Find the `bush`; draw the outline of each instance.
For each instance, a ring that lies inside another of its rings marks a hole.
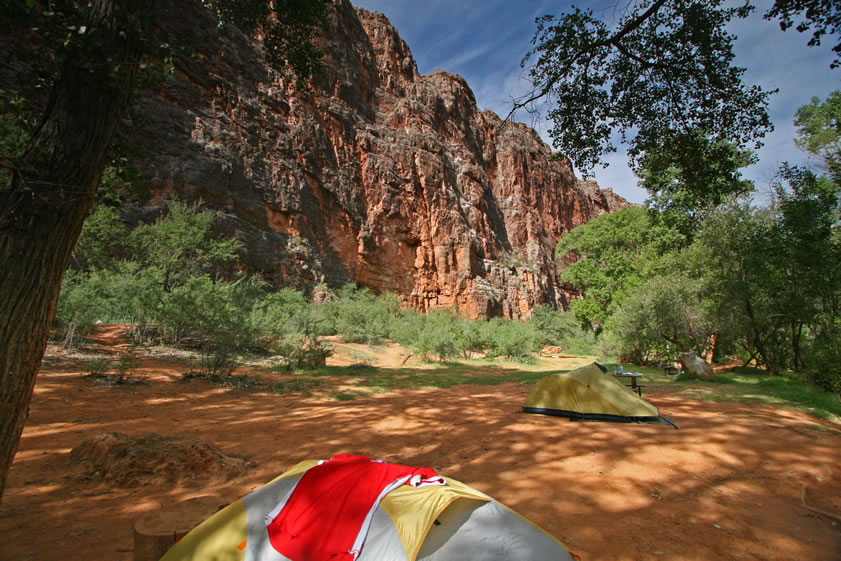
[[[347,342],[365,344],[378,344],[384,339],[388,337],[390,323],[397,314],[399,309],[399,302],[395,295],[387,294],[376,296],[365,289],[358,289],[355,284],[349,283],[339,290],[334,301],[326,305],[333,311],[336,323],[336,332]]]
[[[68,270],[63,280],[57,306],[56,321],[57,334],[62,346],[66,348],[73,348],[81,345],[93,328],[98,317],[98,304],[100,297],[100,292],[95,282],[91,282],[91,275]]]
[[[823,389],[841,395],[841,329],[836,329],[817,337],[804,353],[805,370],[817,385]]]
[[[250,315],[250,323],[255,332],[277,338],[281,338],[291,333],[306,333],[307,329],[302,329],[296,321],[301,315],[307,313],[309,304],[302,293],[290,288],[283,288],[276,292],[268,294],[256,303]]]
[[[132,376],[139,363],[139,359],[135,347],[131,347],[124,352],[119,353],[117,364],[115,366],[115,372],[117,376],[116,383],[119,384],[125,383],[130,376]]]
[[[495,318],[484,324],[485,336],[489,346],[489,356],[496,357],[502,357],[519,361],[526,361],[532,359],[532,353],[537,350],[541,343],[542,336],[531,323],[512,320],[505,320],[501,318]]]
[[[542,336],[542,344],[558,346],[564,349],[566,353],[574,355],[592,355],[597,354],[598,343],[592,330],[583,328],[573,312],[558,311],[547,305],[535,307],[530,321],[534,327]]]
[[[255,278],[240,278],[233,282],[215,281],[206,276],[189,278],[185,284],[177,287],[164,296],[160,307],[158,321],[165,326],[170,338],[178,340],[186,333],[196,333],[199,338],[200,367],[203,374],[231,374],[237,365],[236,355],[256,345],[258,334],[250,321],[255,304],[262,295],[262,282]]]
[[[86,372],[91,376],[98,377],[103,376],[110,371],[110,364],[108,360],[104,358],[98,358],[88,361],[86,367]]]
[[[475,321],[463,318],[460,319],[455,326],[455,342],[457,350],[461,353],[463,357],[469,359],[477,355],[487,356],[489,347],[486,331],[484,327],[484,321],[480,320]]]
[[[274,343],[272,347],[274,352],[284,358],[276,368],[283,371],[292,371],[293,369],[314,370],[325,366],[327,358],[333,354],[333,348],[326,343],[315,338],[296,335],[279,342]]]
[[[401,345],[408,348],[412,348],[413,344],[417,342],[420,333],[423,328],[425,317],[419,314],[413,309],[407,309],[401,311],[393,318],[389,325],[389,338]]]
[[[440,361],[449,360],[463,352],[469,342],[470,330],[468,326],[471,322],[460,317],[450,309],[433,309],[426,315],[422,315],[412,310],[405,310],[401,312],[392,320],[390,333],[391,339],[410,349],[428,362],[434,355]]]
[[[457,345],[460,325],[462,321],[454,312],[448,309],[432,309],[426,316],[423,329],[419,335],[419,348],[426,359],[431,352],[442,362],[451,359],[457,355],[461,350]]]

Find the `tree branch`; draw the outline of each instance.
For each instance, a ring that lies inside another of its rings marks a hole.
[[[584,54],[606,46],[612,46],[626,56],[643,64],[649,64],[656,66],[631,55],[623,49],[620,42],[624,37],[639,27],[670,0],[656,0],[645,12],[626,24],[623,28],[612,36],[602,40],[594,42],[577,51],[560,72],[555,73],[555,77],[547,81],[537,93],[533,93],[526,99],[522,101],[515,101],[513,106],[496,131],[501,132],[505,125],[517,111],[546,96],[558,82]]]

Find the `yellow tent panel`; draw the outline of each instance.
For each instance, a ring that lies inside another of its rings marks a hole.
[[[467,559],[481,559],[485,561],[532,561],[536,559],[552,559],[558,561],[573,561],[573,555],[556,539],[492,498],[456,480],[446,478],[446,485],[418,487],[403,485],[389,492],[379,504],[357,561],[463,561]],[[292,561],[267,546],[265,518],[277,502],[289,496],[305,472],[318,464],[317,460],[308,460],[298,464],[265,486],[238,500],[201,523],[177,543],[162,557],[160,561]]]
[[[599,420],[623,422],[648,422],[673,424],[660,416],[657,408],[606,373],[595,362],[567,373],[550,375],[539,380],[528,396],[524,404],[524,411],[559,416],[564,416],[580,420]]]

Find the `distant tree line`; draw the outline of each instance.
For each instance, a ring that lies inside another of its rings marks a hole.
[[[706,146],[688,159],[681,138],[665,139],[661,150],[645,155],[637,172],[649,193],[648,208],[634,207],[600,217],[571,231],[558,243],[557,255],[576,260],[561,276],[577,288],[582,296],[571,304],[578,320],[598,333],[601,344],[628,362],[673,361],[677,352],[693,351],[711,360],[723,354],[735,354],[767,368],[771,374],[793,373],[805,375],[829,391],[841,392],[841,224],[838,213],[841,184],[841,92],[834,92],[824,102],[816,98],[797,111],[795,122],[798,132],[797,144],[816,158],[812,167],[781,166],[768,203],[758,206],[750,197],[754,186],[740,178],[738,169],[751,161],[751,156],[735,146],[708,139]],[[690,146],[704,146],[704,136],[697,132]]]

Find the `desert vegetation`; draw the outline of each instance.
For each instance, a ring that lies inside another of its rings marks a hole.
[[[596,353],[594,334],[581,327],[571,313],[540,307],[529,322],[506,321],[496,317],[488,321],[471,321],[446,308],[425,314],[402,308],[396,294],[374,294],[351,283],[334,290],[319,286],[320,303],[313,302],[310,295],[289,287],[273,290],[256,275],[248,276],[231,269],[238,242],[212,235],[213,214],[195,206],[173,201],[164,216],[127,232],[114,208],[102,206],[95,209],[80,238],[71,266],[64,278],[53,339],[66,348],[79,347],[97,323],[128,323],[134,345],[158,343],[195,349],[200,356],[198,372],[211,375],[229,375],[236,368],[240,357],[258,354],[271,356],[286,370],[322,367],[332,350],[323,337],[336,335],[344,342],[375,345],[388,340],[398,342],[425,360],[447,361],[456,358],[499,357],[527,362],[543,345],[558,345],[583,355]]]
[[[838,225],[839,160],[837,135],[831,129],[838,120],[839,91],[825,101],[815,100],[796,114],[800,145],[820,158],[820,166],[810,170],[783,165],[767,206],[752,203],[753,184],[739,179],[739,170],[751,157],[732,146],[709,146],[707,166],[720,168],[720,196],[707,200],[701,197],[709,177],[688,171],[668,153],[647,156],[638,172],[652,196],[647,208],[634,206],[598,218],[566,234],[557,245],[557,256],[570,261],[561,278],[580,292],[568,312],[538,305],[528,321],[470,320],[449,309],[435,309],[424,315],[402,307],[396,294],[376,294],[350,283],[335,289],[317,285],[307,293],[287,287],[274,290],[257,275],[244,275],[233,266],[240,246],[236,240],[212,233],[214,214],[197,205],[171,201],[162,216],[128,231],[114,207],[102,204],[94,208],[79,239],[60,294],[54,337],[67,348],[80,344],[96,322],[128,323],[135,345],[157,342],[196,349],[200,355],[198,373],[228,376],[248,353],[271,356],[287,371],[319,368],[333,351],[323,338],[334,335],[345,342],[372,345],[393,340],[427,361],[498,357],[527,362],[545,345],[561,346],[567,353],[660,367],[674,362],[678,353],[693,352],[712,362],[724,357],[836,393],[841,390],[840,245]]]

